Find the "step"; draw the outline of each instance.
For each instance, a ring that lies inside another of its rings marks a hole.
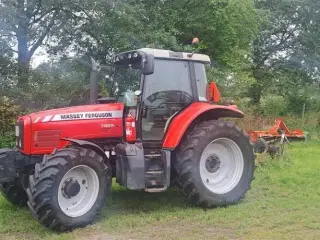
[[[145,192],[154,193],[162,192],[166,191],[167,187],[162,187],[164,188],[147,188],[144,190]]]
[[[143,156],[147,157],[152,158],[158,157],[161,157],[161,154],[146,154]]]
[[[146,174],[153,175],[160,175],[164,173],[164,171],[160,170],[153,170],[146,172]]]

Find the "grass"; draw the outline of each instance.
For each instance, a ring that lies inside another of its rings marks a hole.
[[[95,224],[83,229],[78,229],[71,233],[58,234],[44,228],[34,220],[26,207],[18,210],[1,197],[0,202],[0,239],[47,239],[51,240],[74,239],[112,240],[125,239],[319,239],[320,233],[320,223],[319,219],[320,207],[320,141],[315,141],[306,143],[296,143],[292,146],[288,146],[288,152],[285,159],[281,161],[277,160],[265,159],[265,164],[257,169],[255,180],[244,201],[237,205],[226,208],[206,210],[192,206],[184,197],[174,190],[158,194],[149,194],[142,192],[132,192],[117,185],[113,186],[112,195],[108,204],[103,210],[102,215]]]

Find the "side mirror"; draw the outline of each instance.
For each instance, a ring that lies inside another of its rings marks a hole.
[[[147,55],[143,55],[141,61],[141,73],[144,75],[150,75],[154,73],[154,55],[150,54],[145,54]]]

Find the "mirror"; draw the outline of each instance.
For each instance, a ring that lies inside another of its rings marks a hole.
[[[142,56],[141,63],[141,73],[144,75],[150,75],[154,73],[154,56],[151,54],[146,54]]]

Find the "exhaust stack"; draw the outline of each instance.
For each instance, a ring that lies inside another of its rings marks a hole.
[[[97,102],[98,96],[98,78],[100,70],[100,67],[98,63],[91,57],[91,65],[90,82],[90,104],[94,104]]]

